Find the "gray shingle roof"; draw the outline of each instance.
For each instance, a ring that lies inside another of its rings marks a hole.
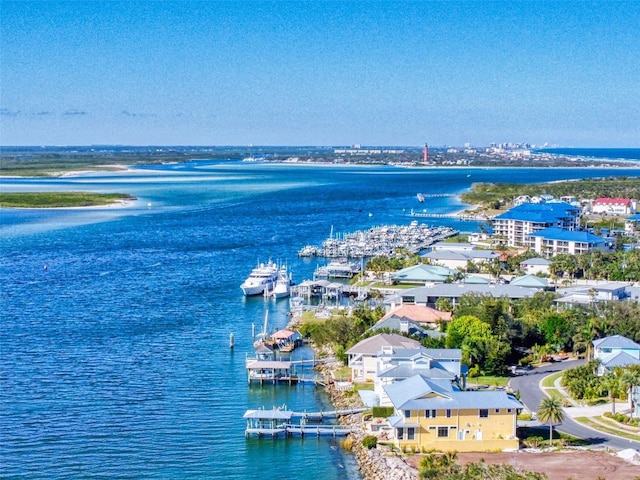
[[[628,338],[620,335],[615,335],[595,340],[593,342],[594,347],[599,348],[609,348],[632,349],[640,349],[640,344],[639,344]]]

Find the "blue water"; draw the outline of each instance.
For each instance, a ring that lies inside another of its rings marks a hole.
[[[133,173],[97,174],[51,179],[1,179],[1,191],[73,190],[123,192],[139,197],[133,206],[82,210],[0,210],[0,316],[0,470],[2,478],[203,478],[246,479],[261,475],[298,478],[310,472],[322,472],[322,479],[359,478],[351,458],[343,454],[335,439],[245,439],[243,414],[246,409],[281,405],[310,411],[330,408],[323,391],[309,385],[248,387],[243,361],[252,353],[252,324],[259,330],[267,308],[274,329],[287,325],[288,302],[243,297],[238,286],[257,262],[272,259],[288,262],[297,282],[311,277],[318,260],[298,259],[295,253],[305,244],[320,244],[331,232],[347,232],[382,224],[408,224],[413,218],[404,215],[413,208],[445,213],[463,209],[456,195],[478,181],[528,182],[614,175],[639,176],[640,169],[396,169],[389,167],[332,167],[200,162],[144,168]],[[444,219],[437,222],[467,231],[476,230],[476,223]],[[229,333],[235,333],[235,350],[228,349]],[[416,192],[428,194],[424,204],[417,203]]]

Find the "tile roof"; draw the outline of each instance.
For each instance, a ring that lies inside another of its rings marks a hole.
[[[394,316],[403,317],[410,319],[419,323],[434,323],[440,319],[448,321],[452,318],[452,313],[438,310],[430,307],[417,305],[401,305],[393,309],[383,316],[381,320]]]

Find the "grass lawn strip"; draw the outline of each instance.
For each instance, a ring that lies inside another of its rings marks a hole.
[[[586,417],[575,417],[574,420],[586,426],[596,430],[614,435],[631,440],[638,441],[638,435],[631,434],[627,432],[622,431],[615,428],[609,427]]]

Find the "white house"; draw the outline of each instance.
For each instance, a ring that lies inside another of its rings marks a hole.
[[[617,367],[624,367],[632,365],[640,365],[640,345],[632,340],[623,336],[615,335],[599,339],[593,341],[594,353],[594,358],[600,360],[600,364],[598,367],[598,375],[603,375]]]
[[[382,333],[363,340],[347,350],[348,364],[352,372],[352,380],[361,382],[366,381],[373,382],[377,373],[378,354],[382,351],[384,347],[391,347],[401,349],[419,349],[421,345],[419,341],[396,334],[388,334]]]
[[[610,215],[627,215],[636,213],[636,207],[637,201],[627,198],[608,198],[602,197],[595,200],[592,205],[592,213]]]
[[[534,275],[539,274],[549,274],[549,266],[551,265],[551,261],[543,258],[532,258],[522,261],[519,265],[521,270],[526,274]]]

